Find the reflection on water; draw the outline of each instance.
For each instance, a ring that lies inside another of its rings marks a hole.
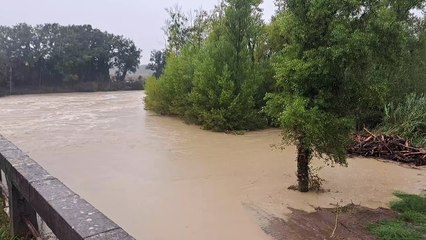
[[[349,159],[349,168],[325,168],[319,174],[328,181],[324,185],[330,192],[319,194],[303,194],[288,190],[288,186],[295,184],[295,147],[289,147],[282,151],[269,147],[280,142],[280,130],[269,130],[254,132],[239,136],[204,131],[173,118],[157,116],[143,109],[143,91],[130,92],[85,93],[15,96],[0,99],[0,132],[18,145],[54,175],[97,207],[138,239],[218,240],[250,239],[257,240],[270,239],[258,225],[263,223],[245,206],[253,206],[275,216],[282,217],[289,213],[288,207],[310,210],[315,206],[327,207],[331,204],[359,203],[369,207],[385,206],[392,198],[392,192],[397,190],[418,193],[426,188],[426,169],[417,170],[369,159]]]

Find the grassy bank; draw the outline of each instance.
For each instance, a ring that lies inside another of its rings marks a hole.
[[[399,199],[390,203],[391,209],[399,213],[399,217],[397,219],[387,220],[370,226],[370,231],[381,240],[398,240],[402,239],[411,240],[419,240],[426,239],[426,195],[413,195],[401,193],[397,193],[395,194]]]

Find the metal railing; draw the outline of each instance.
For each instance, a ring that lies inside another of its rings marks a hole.
[[[12,143],[0,135],[0,168],[5,177],[5,181],[1,179],[3,174],[0,174],[0,186],[3,198],[8,205],[10,220],[10,227],[12,235],[18,237],[24,237],[32,236],[33,239],[42,239],[42,235],[39,231],[39,224],[37,216],[44,221],[59,240],[95,240],[100,239],[104,240],[108,239],[115,240],[132,240],[135,239],[97,209],[67,187],[60,181],[54,177]],[[3,182],[7,183],[7,187]]]

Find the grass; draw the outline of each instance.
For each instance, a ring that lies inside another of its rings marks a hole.
[[[399,217],[397,219],[387,220],[370,226],[369,230],[381,240],[419,240],[426,239],[426,195],[414,195],[402,193],[394,193],[399,199],[390,203],[391,209],[399,213]]]
[[[374,225],[370,231],[380,239],[383,240],[422,240],[423,238],[421,234],[409,225],[407,223],[397,220],[388,220],[390,221],[385,221],[378,224]]]
[[[393,103],[387,105],[385,109],[385,115],[383,121],[383,125],[381,130],[386,134],[394,135],[399,135],[412,141],[413,144],[420,147],[426,147],[426,94],[418,95],[412,94],[406,97],[405,101],[397,104]]]

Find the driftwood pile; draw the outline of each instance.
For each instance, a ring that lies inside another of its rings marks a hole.
[[[375,135],[366,129],[364,129],[364,132],[357,134],[354,138],[354,143],[349,146],[348,151],[349,155],[353,155],[367,157],[372,157],[385,159],[418,166],[426,166],[426,149],[418,148],[414,147],[409,141],[398,136]]]

